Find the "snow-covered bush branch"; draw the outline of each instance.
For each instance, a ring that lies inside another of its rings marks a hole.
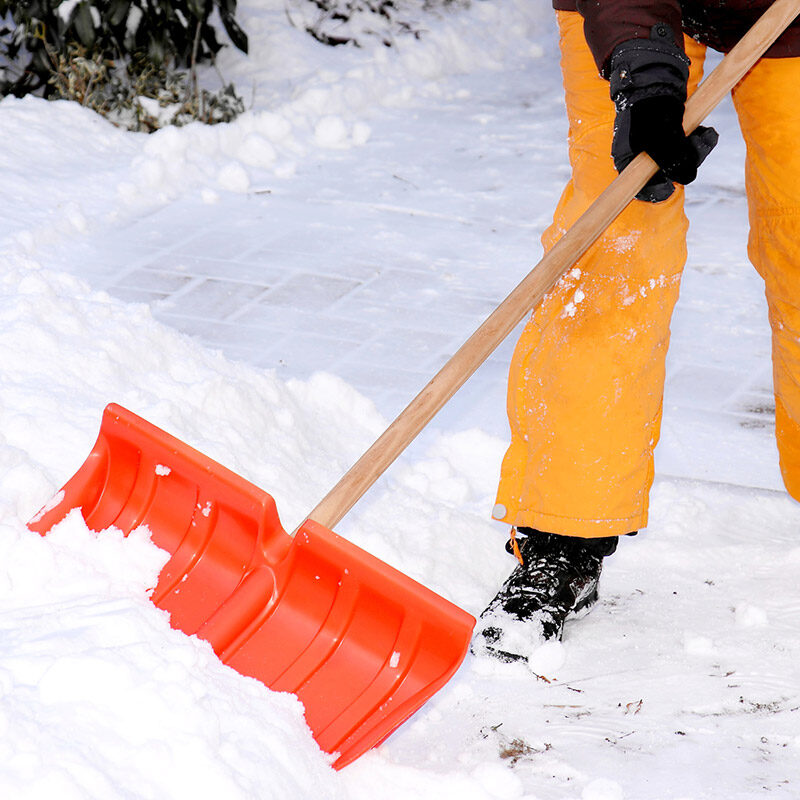
[[[164,105],[185,104],[184,114],[211,122],[236,115],[242,102],[227,103],[225,97],[233,96],[232,87],[225,87],[218,97],[202,92],[197,85],[196,65],[213,60],[222,46],[211,18],[220,20],[232,44],[247,52],[247,36],[235,20],[236,0],[29,0],[23,4],[0,0],[0,94],[22,96],[33,92],[49,98],[72,98],[102,113],[127,107],[144,87],[151,91],[143,95]],[[227,114],[206,113],[209,108],[226,107]],[[189,79],[180,80],[180,68],[190,69]],[[174,92],[176,81],[184,87],[178,95]]]
[[[425,16],[441,8],[451,6],[466,7],[469,0],[287,0],[287,13],[292,24],[303,29],[322,43],[333,46],[347,44],[361,46],[377,39],[387,46],[391,46],[399,36],[411,35],[417,39],[425,30]]]

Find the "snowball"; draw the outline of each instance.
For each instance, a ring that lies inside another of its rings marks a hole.
[[[697,655],[703,655],[712,654],[715,650],[712,640],[708,638],[700,636],[691,636],[687,635],[684,639],[684,649],[688,654]]]
[[[290,121],[279,114],[271,112],[263,112],[255,117],[255,126],[262,135],[275,142],[287,138],[291,133],[292,127]]]
[[[294,107],[301,112],[323,114],[325,110],[330,108],[331,102],[331,93],[329,90],[317,87],[312,87],[300,93],[293,103]]]
[[[238,149],[237,154],[241,161],[249,165],[259,167],[270,167],[276,160],[277,154],[272,144],[266,139],[258,134],[252,133],[247,135]]]
[[[151,188],[158,188],[164,183],[165,177],[165,166],[163,161],[159,158],[146,158],[138,162],[138,170],[141,184],[146,187]]]
[[[243,193],[247,192],[250,186],[250,182],[249,177],[242,165],[236,162],[231,162],[225,166],[219,171],[217,179],[220,188],[232,192]]]
[[[323,147],[328,147],[332,148],[344,146],[347,142],[348,134],[346,126],[343,120],[337,116],[325,116],[317,122],[314,131],[314,138],[317,144]]]
[[[745,603],[741,603],[735,607],[735,621],[737,626],[745,628],[762,627],[768,624],[768,618],[766,612],[761,608]]]
[[[360,146],[364,145],[369,139],[371,135],[371,129],[366,123],[358,122],[353,126],[352,137],[353,144]]]
[[[535,674],[550,678],[554,676],[559,671],[566,661],[566,649],[562,642],[555,640],[551,640],[545,642],[531,652],[528,657],[528,668]]]

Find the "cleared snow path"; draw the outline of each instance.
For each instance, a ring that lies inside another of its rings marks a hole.
[[[396,415],[540,257],[539,239],[567,175],[564,114],[553,32],[533,38],[533,57],[513,59],[509,68],[450,75],[437,63],[435,82],[412,73],[405,88],[392,76],[394,96],[370,99],[371,74],[320,70],[303,79],[280,115],[254,110],[229,132],[164,130],[142,144],[95,121],[97,147],[77,199],[61,199],[45,233],[35,229],[35,256],[127,301],[148,303],[155,317],[232,357],[275,370],[279,378],[306,377],[319,369],[338,375],[373,401],[388,420]],[[768,330],[760,280],[746,260],[746,210],[742,172],[744,151],[730,102],[714,115],[723,138],[689,193],[690,257],[673,326],[662,441],[657,453],[659,474],[781,490],[771,426],[774,422]],[[433,423],[444,431],[473,427],[505,437],[505,379],[514,333]],[[113,219],[98,221],[103,193],[92,186],[107,180]],[[341,132],[340,140],[317,136],[320,122]],[[75,146],[68,135],[55,154],[57,160]],[[299,141],[298,113],[313,143]],[[109,169],[115,155],[123,169]]]

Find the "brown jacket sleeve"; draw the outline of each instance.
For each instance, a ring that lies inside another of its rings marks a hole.
[[[683,50],[682,15],[679,0],[577,0],[576,9],[583,15],[585,36],[599,70],[604,77],[608,77],[607,67],[613,49],[624,41],[635,38],[649,38],[652,27],[659,23],[665,23],[671,27],[679,47]]]

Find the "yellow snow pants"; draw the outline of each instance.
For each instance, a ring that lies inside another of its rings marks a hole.
[[[534,311],[517,344],[510,369],[507,399],[512,441],[503,461],[494,518],[518,526],[580,537],[603,537],[637,531],[647,524],[648,496],[653,478],[653,451],[659,437],[669,326],[685,259],[688,222],[683,211],[684,191],[679,185],[670,199],[658,205],[634,200],[572,270]],[[772,328],[777,437],[785,486],[795,499],[800,499],[800,103],[796,100],[800,79],[800,58],[761,60],[734,90],[733,98],[747,147],[746,180],[750,221],[749,257],[764,279]],[[583,18],[575,12],[557,12],[561,39],[562,67],[569,124],[569,156],[573,174],[561,197],[552,224],[542,236],[545,249],[550,248],[616,175],[610,154],[614,115],[607,82],[600,77],[583,35]],[[705,48],[687,37],[685,44],[691,63],[689,91],[693,91],[701,77]]]

